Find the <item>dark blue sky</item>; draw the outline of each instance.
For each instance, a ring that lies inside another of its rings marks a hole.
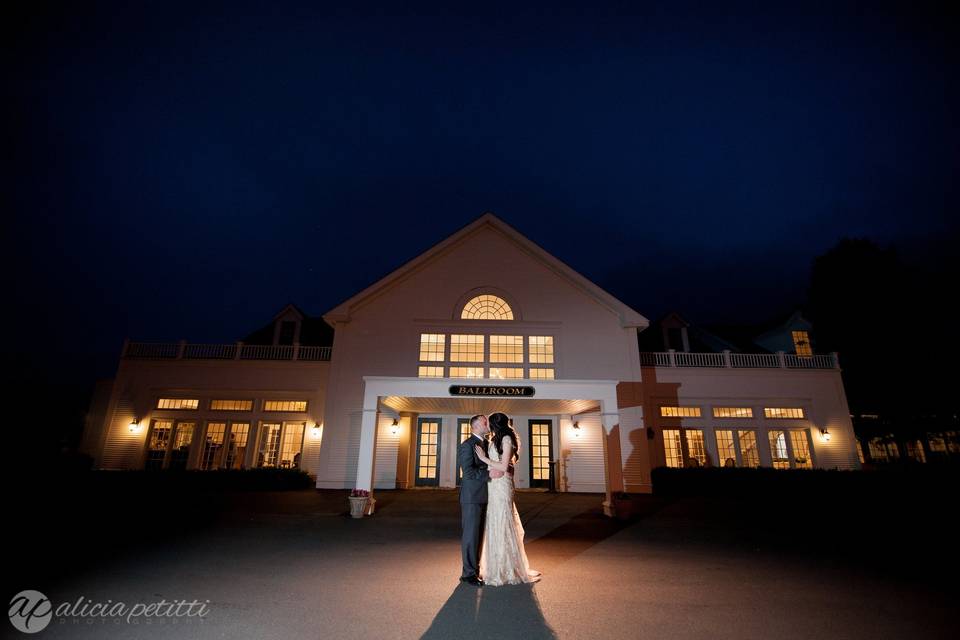
[[[954,22],[936,8],[845,8],[835,3],[794,13],[759,5],[641,7],[631,3],[598,7],[424,6],[415,10],[349,3],[349,8],[266,3],[262,6],[117,2],[7,15],[5,95],[9,169],[6,269],[16,306],[4,321],[14,324],[8,349],[57,354],[62,367],[83,376],[112,374],[122,339],[229,342],[260,325],[289,300],[317,315],[488,210],[494,213],[652,319],[674,307],[701,321],[755,321],[803,299],[810,262],[846,234],[896,244],[916,260],[951,253],[956,232],[958,141]]]

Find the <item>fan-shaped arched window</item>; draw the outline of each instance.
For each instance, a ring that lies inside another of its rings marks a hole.
[[[489,294],[483,294],[473,298],[467,302],[463,308],[460,319],[483,320],[514,320],[513,312],[508,303],[498,296]]]

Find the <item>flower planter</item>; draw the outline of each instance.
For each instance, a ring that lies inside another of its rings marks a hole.
[[[365,496],[349,496],[350,504],[350,514],[352,518],[364,518],[365,512],[369,498]]]

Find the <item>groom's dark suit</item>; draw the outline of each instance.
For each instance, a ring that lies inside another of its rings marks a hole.
[[[482,462],[476,454],[474,447],[479,444],[486,451],[488,441],[471,433],[472,435],[459,445],[457,458],[462,474],[460,493],[460,499],[462,519],[462,554],[463,564],[462,577],[478,576],[478,559],[486,505],[488,498],[487,483],[489,479],[489,471],[486,464]]]

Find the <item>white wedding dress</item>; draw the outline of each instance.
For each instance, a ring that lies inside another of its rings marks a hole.
[[[491,479],[488,483],[488,499],[480,558],[480,574],[485,584],[491,586],[535,582],[539,580],[539,576],[531,576],[528,559],[524,547],[524,530],[513,499],[514,487],[512,474],[505,474],[501,477]],[[491,443],[488,454],[491,460],[499,461],[499,454],[495,446]],[[512,441],[509,436],[505,436],[502,441],[503,446]]]

